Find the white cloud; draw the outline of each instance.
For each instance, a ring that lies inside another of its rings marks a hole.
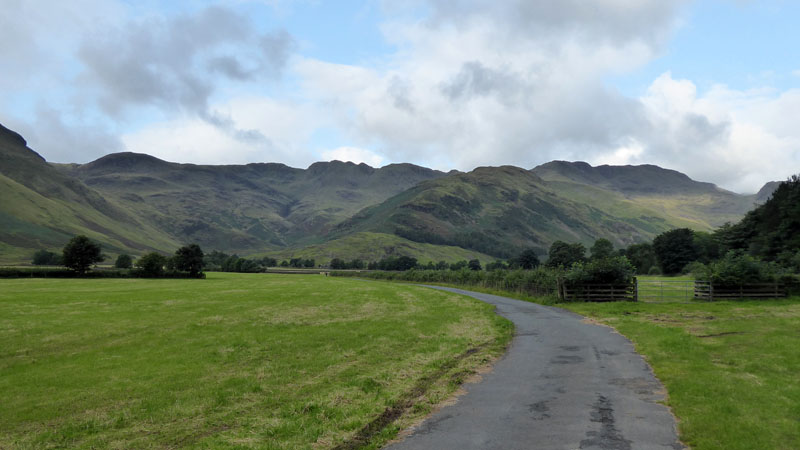
[[[330,161],[337,160],[347,162],[352,162],[357,164],[364,163],[372,167],[381,167],[384,161],[383,157],[365,149],[353,147],[340,147],[335,149],[323,151],[322,154],[323,159]]]
[[[123,135],[122,140],[128,151],[150,154],[168,161],[203,164],[244,164],[252,162],[281,162],[291,166],[304,167],[314,159],[306,144],[316,124],[313,111],[296,105],[258,97],[241,97],[213,107],[214,113],[228,124],[228,128],[218,126],[200,118],[189,116],[162,123],[147,126],[135,132]],[[231,133],[231,129],[238,131]]]

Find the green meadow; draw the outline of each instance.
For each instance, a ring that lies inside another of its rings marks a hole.
[[[640,303],[570,304],[559,305],[613,327],[633,341],[638,352],[645,357],[668,391],[668,404],[678,419],[681,439],[694,450],[779,449],[791,450],[800,448],[800,297],[781,300],[750,300],[719,302],[667,303]]]
[[[222,448],[376,448],[452,393],[474,370],[502,352],[512,333],[511,324],[495,315],[492,307],[466,297],[414,286],[307,275],[226,274],[211,273],[206,280],[96,279],[88,280],[0,279],[0,448],[154,448],[177,447]]]

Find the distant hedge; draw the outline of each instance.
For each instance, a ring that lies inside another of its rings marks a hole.
[[[94,278],[154,278],[145,275],[140,270],[114,269],[98,269],[85,273],[81,275],[74,271],[64,268],[52,268],[33,267],[29,268],[0,268],[0,278]],[[199,274],[199,276],[193,276],[189,273],[171,271],[155,278],[183,279],[194,278],[205,278],[205,274]]]
[[[482,271],[465,269],[457,270],[419,270],[415,269],[393,272],[385,271],[365,272],[351,271],[343,272],[337,271],[331,272],[331,276],[369,278],[371,279],[407,281],[421,283],[437,283],[473,287],[479,287],[536,296],[557,295],[559,270],[540,267],[533,270],[504,270]]]

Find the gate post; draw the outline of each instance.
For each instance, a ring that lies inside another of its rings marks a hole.
[[[634,291],[633,301],[636,302],[638,302],[638,277],[634,277],[633,279]]]

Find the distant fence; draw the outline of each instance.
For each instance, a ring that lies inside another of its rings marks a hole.
[[[559,290],[558,294],[561,301],[572,302],[602,302],[625,301],[637,301],[637,290],[635,278],[634,281],[628,284],[587,284],[571,286],[563,282],[559,283]]]
[[[785,285],[781,283],[760,283],[748,284],[737,286],[719,286],[707,281],[699,281],[695,281],[694,294],[694,299],[706,300],[711,301],[721,299],[762,298],[781,298],[787,296],[787,290]]]

